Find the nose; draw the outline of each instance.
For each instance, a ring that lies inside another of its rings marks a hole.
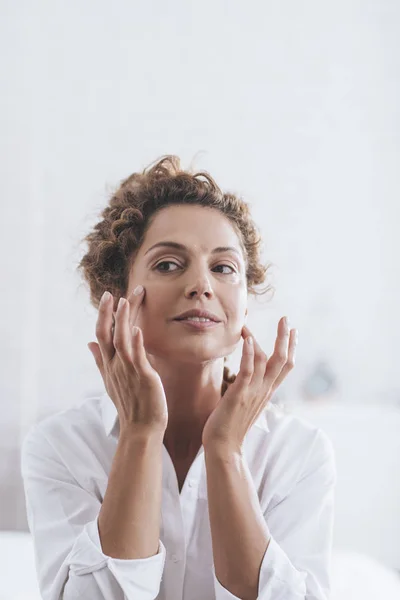
[[[208,298],[213,297],[213,291],[208,277],[203,270],[199,270],[192,281],[186,286],[185,293],[186,297],[190,298],[196,295],[200,297],[204,294]]]

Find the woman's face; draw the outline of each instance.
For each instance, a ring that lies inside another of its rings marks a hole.
[[[142,329],[146,351],[153,355],[185,362],[204,361],[226,356],[232,353],[240,340],[247,304],[247,289],[245,261],[238,237],[229,220],[217,210],[199,206],[173,205],[165,208],[156,214],[146,234],[130,272],[127,296],[139,283],[145,287],[145,296],[138,314],[137,325]],[[212,328],[200,330],[173,319],[178,315],[192,308],[206,309],[217,315],[221,321]],[[185,247],[180,249],[165,245],[152,248],[162,242],[175,242]],[[212,252],[218,247],[230,247],[234,249]]]

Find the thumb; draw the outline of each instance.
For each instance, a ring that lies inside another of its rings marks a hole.
[[[103,364],[101,352],[99,346],[96,342],[88,342],[87,346],[94,358],[97,366],[100,372],[102,373],[103,371]]]

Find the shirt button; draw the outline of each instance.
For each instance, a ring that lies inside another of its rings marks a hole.
[[[171,558],[172,558],[173,562],[175,562],[175,563],[179,561],[179,559],[177,555],[175,554],[173,554]]]
[[[188,483],[191,488],[195,486],[195,480],[191,479],[190,479]]]

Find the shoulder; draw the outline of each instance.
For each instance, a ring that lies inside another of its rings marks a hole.
[[[271,404],[266,411],[266,417],[270,431],[271,441],[279,445],[289,441],[293,452],[309,449],[310,452],[316,452],[321,453],[325,456],[331,456],[334,454],[332,442],[324,430],[311,423],[304,418],[292,412],[290,408],[284,405]]]
[[[102,420],[102,395],[101,393],[85,398],[70,408],[51,414],[32,426],[24,437],[20,454],[23,458],[30,454],[49,455],[51,454],[62,457],[66,451],[69,453],[82,451],[82,447],[91,446],[103,437],[106,438]]]
[[[287,482],[288,488],[284,493],[289,493],[289,488],[306,477],[314,477],[324,485],[333,485],[336,481],[336,470],[335,455],[333,445],[329,437],[324,430],[309,422],[304,418],[292,413],[289,407],[283,406],[271,405],[266,412],[266,417],[269,430],[264,437],[266,464],[273,468],[280,480]]]

